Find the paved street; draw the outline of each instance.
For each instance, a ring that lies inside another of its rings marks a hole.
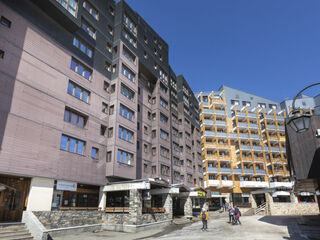
[[[115,239],[127,240],[132,239],[163,239],[170,240],[181,239],[185,240],[190,239],[207,239],[224,240],[228,239],[237,240],[281,240],[285,239],[296,240],[313,240],[320,239],[320,222],[317,226],[320,218],[312,218],[304,225],[301,217],[255,216],[246,216],[241,218],[242,225],[233,226],[227,223],[226,217],[220,217],[209,220],[208,227],[209,227],[208,231],[201,231],[202,223],[199,221],[181,228],[181,226],[173,226],[168,229],[156,229],[149,231],[142,232],[134,234],[126,233],[107,232],[93,233],[85,233],[77,235],[55,238],[55,240],[60,240],[83,239],[87,240],[104,239],[112,240]],[[311,223],[315,223],[314,226],[310,226]]]

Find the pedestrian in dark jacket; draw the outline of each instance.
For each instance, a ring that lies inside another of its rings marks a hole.
[[[200,216],[201,219],[203,224],[202,231],[207,230],[207,222],[209,218],[208,213],[205,209],[202,209]]]
[[[236,205],[235,207],[234,214],[235,220],[235,224],[239,224],[238,223],[241,225],[240,219],[241,213],[238,207]]]

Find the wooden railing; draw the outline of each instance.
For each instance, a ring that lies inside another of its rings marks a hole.
[[[108,213],[128,213],[129,211],[129,207],[106,207],[105,212]]]
[[[96,207],[54,207],[51,209],[56,210],[99,210],[102,208]]]
[[[142,213],[165,213],[165,208],[143,208],[142,211]]]

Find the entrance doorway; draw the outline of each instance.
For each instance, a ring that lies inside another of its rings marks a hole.
[[[184,216],[184,205],[186,201],[186,199],[184,198],[177,197],[173,197],[173,214],[174,218],[176,216]]]
[[[255,194],[253,195],[256,202],[257,206],[259,206],[264,203],[266,202],[265,195],[266,194]]]
[[[5,176],[1,175],[0,178],[0,222],[15,221],[21,221],[23,211],[26,207],[27,202],[26,200],[30,185],[30,179],[22,177]]]

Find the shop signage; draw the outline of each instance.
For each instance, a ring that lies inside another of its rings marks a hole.
[[[250,194],[246,193],[241,194],[242,197],[250,197]]]
[[[205,196],[205,192],[203,191],[197,191],[199,197],[204,197]]]
[[[56,189],[58,190],[73,191],[77,191],[77,183],[73,182],[63,181],[58,180],[57,182]]]

